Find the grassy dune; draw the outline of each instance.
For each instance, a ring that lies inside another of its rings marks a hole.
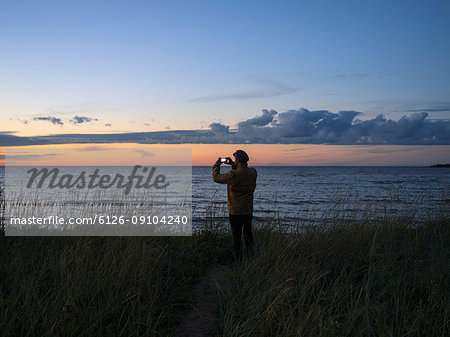
[[[447,336],[450,331],[449,305],[450,301],[450,221],[442,219],[412,229],[400,223],[348,223],[330,228],[314,229],[288,236],[274,230],[262,230],[258,232],[258,250],[254,257],[246,262],[243,267],[233,269],[222,295],[220,310],[220,335],[228,336]]]
[[[380,219],[340,220],[336,217],[323,225],[302,227],[288,233],[282,227],[257,222],[255,232],[256,251],[240,265],[232,265],[218,291],[217,325],[211,333],[217,336],[447,336],[450,330],[449,306],[450,262],[450,222],[445,213],[417,226],[410,218],[393,216]],[[231,238],[226,223],[217,227],[210,223],[191,237],[0,237],[0,336],[170,336],[180,323],[182,316],[195,300],[190,291],[199,279],[212,267],[230,264]]]
[[[179,322],[179,313],[187,309],[190,302],[189,290],[193,283],[210,265],[220,263],[227,250],[224,239],[205,233],[191,237],[179,238],[103,237],[64,237],[60,238],[44,237],[4,237],[0,239],[1,268],[0,273],[0,336],[129,336],[168,335]]]

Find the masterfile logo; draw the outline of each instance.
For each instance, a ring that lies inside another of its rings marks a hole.
[[[140,189],[151,189],[149,188],[163,189],[170,185],[166,180],[165,174],[155,174],[158,168],[154,167],[150,168],[139,165],[135,165],[130,174],[126,176],[122,174],[117,173],[112,176],[109,174],[104,174],[100,175],[100,169],[96,167],[90,175],[89,172],[83,171],[78,175],[67,173],[60,175],[60,168],[55,168],[51,169],[47,168],[32,168],[27,171],[30,175],[26,188],[30,189],[31,187],[41,188],[45,187],[49,189],[59,188],[60,189],[94,189],[98,188],[103,189],[108,189],[114,187],[119,189],[123,189],[125,195],[128,195],[133,188]],[[140,170],[143,174],[137,174]]]
[[[148,148],[143,149],[107,148],[91,147],[87,149],[58,148],[32,149],[21,150],[20,154],[7,150],[5,160],[5,195],[6,199],[5,220],[5,235],[61,235],[138,236],[142,235],[175,236],[192,235],[192,149],[180,148]]]

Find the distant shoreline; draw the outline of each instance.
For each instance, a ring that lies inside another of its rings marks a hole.
[[[450,164],[446,163],[448,164],[435,164],[430,166],[430,168],[450,168]]]

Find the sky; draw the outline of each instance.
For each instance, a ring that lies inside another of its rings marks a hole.
[[[225,153],[232,143],[241,148],[246,146],[257,154],[265,148],[266,160],[256,155],[257,163],[324,164],[342,163],[352,165],[372,163],[391,165],[433,164],[448,159],[450,135],[450,3],[446,1],[109,1],[1,1],[0,39],[3,43],[0,58],[0,147],[81,143],[98,144],[190,144],[193,149],[193,162],[205,163],[218,157],[206,150],[214,143],[218,152]],[[318,156],[313,160],[299,157],[279,159],[276,154],[293,149],[300,153],[306,147]],[[345,153],[349,147],[356,149],[339,161],[334,157],[337,152]],[[205,154],[197,159],[195,150]],[[359,155],[365,149],[367,158]]]
[[[0,164],[6,156],[6,162],[8,166],[111,166],[157,165],[184,166],[190,164],[194,166],[211,166],[220,157],[230,156],[238,147],[242,147],[249,153],[251,166],[295,166],[300,164],[306,166],[380,166],[389,165],[412,166],[417,165],[417,158],[422,158],[426,163],[440,157],[445,158],[443,154],[450,152],[450,146],[425,146],[421,145],[413,146],[348,145],[286,144],[247,144],[243,145],[227,144],[155,144],[150,146],[146,144],[110,143],[108,144],[61,144],[49,146],[31,146],[7,147],[5,153],[0,156]]]

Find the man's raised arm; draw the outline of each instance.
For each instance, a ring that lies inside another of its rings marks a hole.
[[[223,174],[220,173],[220,166],[221,164],[220,157],[215,163],[213,167],[213,180],[218,183],[227,184],[230,182],[231,178],[232,171],[231,170]]]

